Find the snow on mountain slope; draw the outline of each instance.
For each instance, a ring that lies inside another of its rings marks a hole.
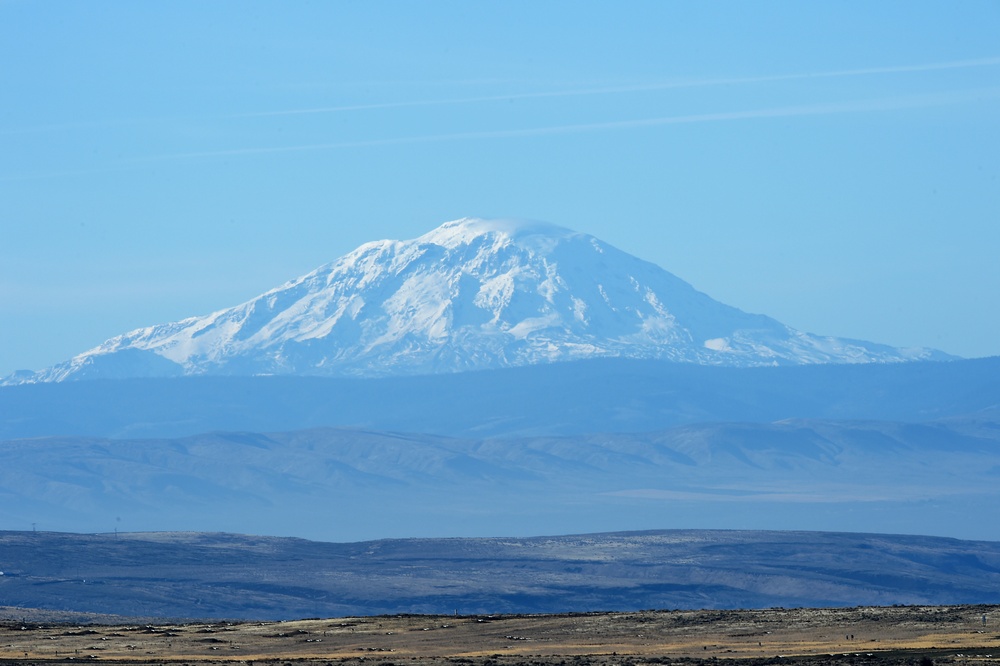
[[[705,364],[747,366],[784,364],[888,362],[947,357],[930,349],[903,350],[867,342],[811,335],[790,328],[766,316],[748,314],[714,300],[663,269],[622,252],[589,235],[542,223],[468,218],[446,223],[415,240],[369,242],[334,262],[235,307],[207,315],[131,331],[56,366],[37,373],[9,377],[5,383],[139,376],[284,374],[374,376],[452,372],[601,357],[651,358]]]

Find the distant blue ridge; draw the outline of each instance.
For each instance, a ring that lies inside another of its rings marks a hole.
[[[64,435],[120,437],[174,437],[219,430],[262,432],[321,427],[348,427],[457,436],[561,435],[594,432],[642,432],[685,424],[720,421],[767,422],[792,418],[855,419],[925,421],[1000,410],[1000,357],[956,361],[737,368],[622,359],[599,359],[465,373],[369,379],[274,376],[248,377],[217,376],[81,381],[0,387],[0,439]]]

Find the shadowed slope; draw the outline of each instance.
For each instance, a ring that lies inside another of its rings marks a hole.
[[[286,618],[411,612],[428,613],[525,613],[654,608],[754,608],[776,606],[828,606],[979,603],[995,602],[1000,594],[1000,544],[923,537],[805,532],[660,531],[520,539],[514,538],[389,540],[344,544],[318,543],[304,540],[189,533],[76,535],[51,533],[0,532],[0,560],[5,564],[0,589],[6,604],[50,609],[165,617]]]

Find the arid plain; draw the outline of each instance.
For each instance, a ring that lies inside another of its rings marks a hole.
[[[286,622],[224,622],[172,624],[101,624],[8,620],[0,623],[0,663],[38,664],[81,660],[134,664],[345,664],[455,664],[497,666],[561,664],[634,666],[670,662],[902,664],[955,663],[994,663],[1000,660],[1000,606],[892,607],[811,609],[726,610],[482,616],[401,615],[298,620]],[[4,616],[16,618],[16,609],[7,608]]]

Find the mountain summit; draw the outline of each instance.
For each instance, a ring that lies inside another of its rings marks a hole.
[[[801,333],[765,316],[749,314],[717,302],[665,270],[620,251],[591,236],[544,223],[468,218],[449,222],[412,241],[373,241],[330,263],[240,305],[204,316],[140,329],[119,336],[50,369],[8,377],[6,384],[74,379],[213,374],[236,375],[269,374],[375,376],[453,372],[603,357],[645,358],[714,365],[750,366],[788,364],[890,362],[947,357],[928,349],[903,350],[883,345]]]

